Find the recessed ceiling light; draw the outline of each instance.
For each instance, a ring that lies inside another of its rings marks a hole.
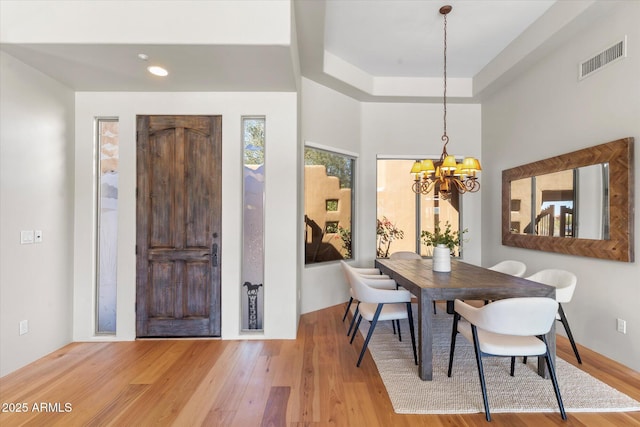
[[[167,70],[165,68],[158,66],[150,66],[146,68],[149,72],[157,76],[165,77],[169,74]]]

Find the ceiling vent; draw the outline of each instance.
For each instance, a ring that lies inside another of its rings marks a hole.
[[[626,35],[623,39],[586,60],[579,65],[579,80],[583,79],[606,66],[624,58],[627,56],[626,50],[627,40]]]

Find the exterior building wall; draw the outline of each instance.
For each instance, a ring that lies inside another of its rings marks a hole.
[[[338,233],[326,233],[327,223],[337,222],[339,227],[350,229],[351,211],[351,189],[345,188],[340,188],[340,179],[333,176],[327,176],[325,166],[319,165],[305,165],[305,219],[307,223],[305,236],[306,248],[314,252],[314,248],[320,244],[329,245],[335,248],[335,252],[330,250],[326,252],[337,256],[336,252],[344,257],[346,251],[343,247],[343,242]],[[337,200],[337,211],[327,211],[327,200]]]
[[[511,201],[520,201],[518,210],[512,202],[511,213],[511,224],[512,232],[532,234],[535,227],[532,225],[531,210],[531,177],[517,180],[511,182]],[[573,170],[568,170],[560,173],[541,175],[536,177],[536,192],[535,196],[536,210],[536,214],[540,213],[542,196],[543,191],[556,190],[554,191],[573,190]]]

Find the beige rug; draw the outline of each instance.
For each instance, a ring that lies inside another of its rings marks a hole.
[[[423,381],[419,379],[416,366],[413,362],[408,323],[402,325],[403,343],[393,334],[390,322],[382,322],[378,324],[368,347],[374,359],[396,413],[415,414],[440,414],[484,412],[477,368],[473,348],[462,336],[458,335],[453,367],[452,378],[447,377],[449,351],[452,317],[443,313],[436,315],[434,333],[434,366],[433,381]],[[483,359],[490,409],[493,413],[516,412],[559,412],[551,381],[537,375],[537,358],[529,358],[527,365],[517,360],[515,377],[509,376],[510,358],[487,357]],[[557,375],[566,412],[615,412],[640,410],[639,402],[605,384],[561,359],[557,359]],[[362,322],[360,330],[366,337],[369,322]]]

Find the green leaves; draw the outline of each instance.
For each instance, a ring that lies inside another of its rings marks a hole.
[[[425,230],[421,230],[421,240],[424,245],[429,246],[435,246],[442,244],[448,247],[453,252],[456,247],[460,245],[462,239],[462,235],[468,231],[467,228],[461,231],[452,231],[452,227],[450,223],[446,221],[444,231],[438,222],[435,227],[433,232]]]

